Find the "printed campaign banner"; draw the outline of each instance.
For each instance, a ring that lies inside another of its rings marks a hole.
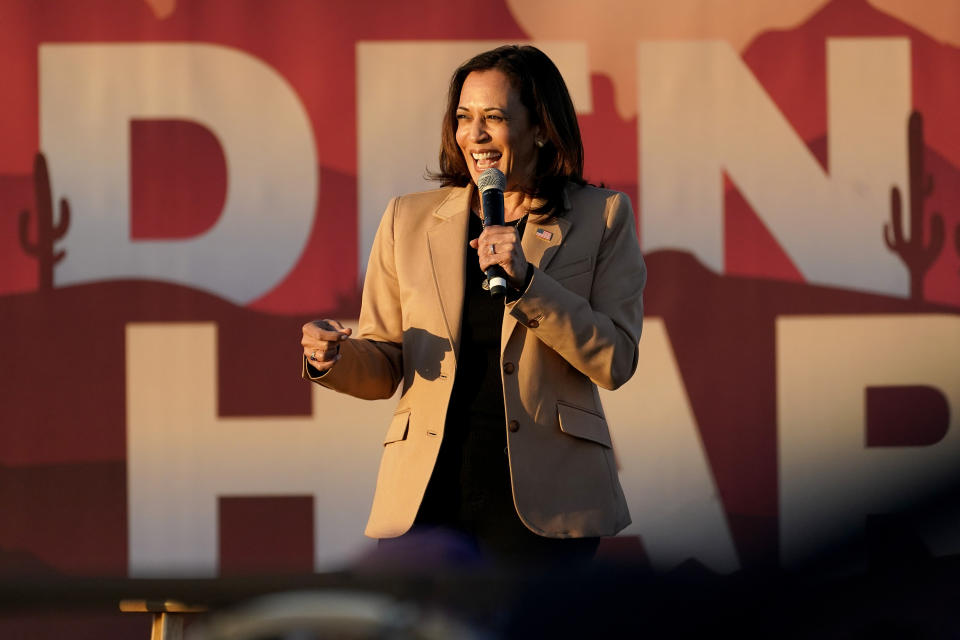
[[[73,575],[211,576],[256,571],[323,571],[355,563],[375,544],[362,536],[385,432],[396,400],[364,402],[301,381],[300,326],[322,316],[355,326],[366,262],[380,216],[392,195],[435,188],[424,176],[436,167],[446,90],[453,68],[480,51],[505,43],[535,43],[556,62],[569,85],[585,142],[587,179],[630,195],[649,272],[638,372],[622,389],[601,393],[633,521],[616,548],[667,570],[692,557],[718,573],[768,566],[796,567],[863,539],[892,520],[937,556],[960,552],[954,493],[960,459],[960,5],[946,0],[632,1],[517,0],[396,2],[285,0],[5,0],[0,3],[0,529],[0,571]]]

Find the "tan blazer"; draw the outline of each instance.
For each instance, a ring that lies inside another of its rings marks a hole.
[[[612,390],[627,381],[636,370],[642,319],[642,292],[646,278],[629,198],[622,193],[591,187],[570,186],[565,193],[564,212],[558,216],[530,215],[521,241],[525,256],[536,268],[528,288],[518,300],[506,305],[502,327],[501,360],[509,459],[516,510],[524,524],[537,534],[556,538],[613,535],[631,522],[617,473],[611,442],[596,384]],[[389,398],[401,384],[402,395],[388,429],[366,535],[377,538],[400,536],[412,526],[437,458],[456,371],[465,283],[464,268],[472,186],[464,188],[446,188],[394,198],[388,205],[377,232],[366,274],[358,332],[341,346],[342,359],[315,382],[361,398]]]

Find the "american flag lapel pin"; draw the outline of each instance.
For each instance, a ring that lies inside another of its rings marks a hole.
[[[549,241],[553,238],[553,233],[545,229],[541,228],[536,231],[536,236],[541,239]]]

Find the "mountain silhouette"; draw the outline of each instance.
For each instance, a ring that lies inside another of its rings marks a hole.
[[[204,292],[173,284],[144,281],[114,281],[62,288],[51,292],[0,296],[0,346],[7,369],[15,372],[0,389],[0,487],[0,511],[17,514],[14,539],[30,544],[27,532],[54,525],[67,527],[72,504],[83,505],[81,513],[102,513],[102,523],[115,522],[116,532],[107,537],[120,545],[125,538],[125,325],[131,322],[215,322],[218,328],[218,411],[221,416],[310,414],[310,387],[299,380],[299,327],[308,317],[275,316],[244,308]],[[898,298],[761,278],[724,276],[710,272],[689,253],[664,250],[647,255],[650,278],[645,298],[647,315],[663,317],[744,564],[769,561],[776,553],[776,475],[775,318],[789,314],[957,313],[956,309]],[[22,498],[45,489],[50,491],[51,509],[28,509]],[[36,547],[23,549],[40,554],[48,545],[35,540]],[[61,469],[44,477],[41,469]],[[0,547],[12,548],[0,534]]]

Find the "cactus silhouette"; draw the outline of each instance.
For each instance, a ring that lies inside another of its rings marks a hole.
[[[38,278],[40,290],[53,290],[53,268],[66,254],[65,250],[54,252],[56,242],[64,236],[70,224],[70,208],[66,199],[61,199],[59,221],[54,225],[52,196],[47,165],[44,155],[38,152],[35,157],[34,166],[34,178],[36,213],[36,238],[34,242],[30,241],[28,228],[30,220],[30,212],[26,210],[21,212],[19,220],[20,243],[26,253],[35,257],[38,262]]]
[[[923,119],[919,111],[912,111],[908,123],[908,151],[909,173],[910,225],[909,239],[904,239],[901,193],[897,186],[891,188],[891,223],[884,224],[884,239],[889,249],[898,255],[905,264],[910,274],[910,297],[914,300],[922,300],[924,277],[941,251],[944,241],[944,221],[939,213],[932,213],[928,245],[924,245],[924,202],[934,190],[933,176],[924,172],[924,157]]]

